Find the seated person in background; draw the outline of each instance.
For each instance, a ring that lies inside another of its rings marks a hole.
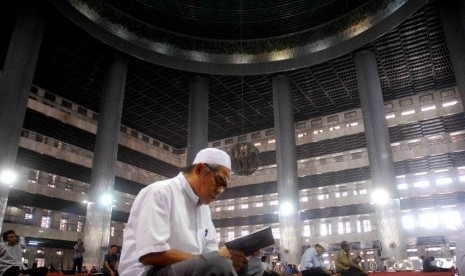
[[[111,245],[109,253],[104,256],[103,274],[106,276],[118,276],[118,270],[119,258],[117,254],[117,249],[118,249],[116,245]]]
[[[427,257],[423,257],[422,255],[423,259],[423,271],[426,272],[447,272],[456,270],[453,268],[455,267],[449,268],[445,268],[439,267],[431,263],[434,261],[434,257],[433,256]]]
[[[361,276],[367,275],[363,270],[358,264],[354,263],[350,257],[350,246],[349,242],[345,241],[341,241],[341,249],[336,255],[335,263],[336,269],[336,271],[342,275],[346,275]]]
[[[266,256],[262,256],[261,260],[264,269],[263,276],[279,276],[279,273],[273,271],[273,265],[272,261],[268,258],[268,262],[267,263],[267,258]]]
[[[9,230],[3,233],[3,243],[0,243],[0,275],[5,276],[16,276],[21,275],[40,276],[44,276],[48,273],[48,269],[44,267],[30,269],[26,269],[21,259],[22,257],[22,251],[21,247],[18,242],[16,234],[13,230]]]
[[[93,274],[98,272],[95,266],[92,266],[91,271],[90,269],[90,274]]]
[[[247,275],[252,276],[262,276],[264,271],[264,270],[261,259],[261,250],[259,250],[255,252],[250,256],[248,258],[248,264],[247,271]]]
[[[246,265],[248,261],[244,253],[236,250],[227,249],[224,245],[219,248],[216,238],[216,230],[212,222],[209,204],[217,199],[222,193],[226,191],[231,171],[231,160],[228,154],[221,150],[213,148],[207,148],[198,152],[192,164],[175,177],[150,184],[140,191],[133,203],[125,230],[119,271],[123,276],[195,275],[223,275],[227,276],[236,275],[236,271],[241,271],[244,276],[247,272]]]
[[[288,264],[285,271],[285,275],[294,275],[299,273],[298,269],[297,269],[296,265],[292,264]]]
[[[301,261],[301,268],[302,276],[320,276],[335,275],[323,265],[322,255],[325,251],[326,245],[321,244],[317,242],[314,247],[308,248],[303,255]],[[340,274],[335,274],[338,275]]]

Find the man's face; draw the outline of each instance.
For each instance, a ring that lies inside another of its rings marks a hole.
[[[17,239],[16,234],[12,233],[13,234],[8,234],[7,237],[7,242],[9,245],[13,245],[17,243]]]
[[[208,204],[215,200],[226,190],[229,179],[230,174],[230,170],[225,167],[221,166],[217,170],[213,170],[212,168],[205,164],[200,164],[204,166],[202,167],[197,179],[201,182],[199,183],[199,188],[197,194],[202,204]]]
[[[111,255],[115,255],[117,252],[117,247],[111,247],[110,252]]]
[[[325,251],[326,250],[322,247],[318,246],[316,247],[315,248],[315,249],[318,254],[318,255],[322,255]]]

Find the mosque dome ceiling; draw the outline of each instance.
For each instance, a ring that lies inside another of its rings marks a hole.
[[[217,1],[205,0],[138,0],[130,1],[108,0],[51,0],[65,15],[100,40],[135,56],[154,63],[176,69],[202,73],[228,75],[249,75],[279,72],[309,66],[347,53],[371,41],[393,28],[425,4],[427,0],[319,0],[241,1],[221,0]]]

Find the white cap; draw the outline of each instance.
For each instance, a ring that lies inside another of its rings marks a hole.
[[[214,164],[221,165],[231,170],[231,160],[229,155],[225,152],[221,150],[214,148],[205,148],[198,152],[193,162],[193,164],[201,163]]]
[[[330,249],[329,248],[329,245],[326,243],[316,243],[318,244],[326,250]]]

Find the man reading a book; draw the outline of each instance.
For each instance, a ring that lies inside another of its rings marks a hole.
[[[246,271],[247,258],[244,253],[224,247],[218,248],[218,243],[216,239],[216,231],[211,219],[211,215],[208,204],[217,199],[227,188],[231,167],[230,155],[221,150],[207,147],[196,154],[193,164],[171,179],[156,182],[142,189],[137,196],[132,207],[124,235],[119,270],[119,275],[144,276],[195,275],[237,275],[237,271]]]

